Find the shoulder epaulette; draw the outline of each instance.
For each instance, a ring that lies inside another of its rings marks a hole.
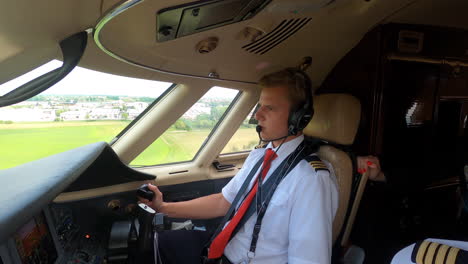
[[[417,263],[425,264],[434,263],[448,263],[459,264],[466,263],[468,256],[468,251],[440,243],[424,240],[416,243],[414,247],[412,252],[411,257],[412,262]]]
[[[307,156],[305,159],[313,168],[316,172],[323,170],[329,172],[329,171],[328,167],[324,164],[318,156],[314,155],[309,155],[311,156]]]
[[[264,143],[260,144],[256,146],[255,145],[255,149],[265,148],[267,145],[267,143]]]

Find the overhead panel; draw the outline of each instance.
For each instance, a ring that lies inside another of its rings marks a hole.
[[[156,36],[157,42],[163,42],[215,28],[241,21],[251,18],[265,7],[271,0],[213,0],[209,1],[199,1],[167,8],[160,10],[156,15],[157,31]]]

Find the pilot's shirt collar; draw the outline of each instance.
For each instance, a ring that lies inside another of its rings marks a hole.
[[[275,148],[273,146],[271,141],[267,146],[266,149],[271,148],[274,150],[280,159],[281,160],[295,150],[300,144],[304,139],[304,135],[301,135],[289,141],[279,145]]]

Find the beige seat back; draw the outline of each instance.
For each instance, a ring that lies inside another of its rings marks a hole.
[[[344,94],[323,94],[314,97],[314,107],[315,113],[313,118],[304,130],[305,135],[317,138],[334,143],[344,145],[352,145],[359,125],[361,109],[359,100],[350,95]],[[353,173],[352,162],[349,156],[343,151],[329,145],[325,145],[319,149],[318,156],[323,160],[329,162],[332,166],[336,176],[339,193],[339,205],[333,223],[333,242],[335,242],[341,230],[344,223],[348,207],[350,196],[353,177]]]

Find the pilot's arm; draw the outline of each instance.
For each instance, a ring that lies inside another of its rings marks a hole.
[[[327,264],[331,262],[332,244],[332,229],[333,221],[338,205],[338,193],[336,185],[330,176],[328,171],[324,170],[314,171],[310,165],[305,162],[301,162],[298,166],[304,167],[308,165],[309,175],[304,175],[299,183],[295,192],[290,219],[289,230],[288,264],[293,264],[314,263]],[[288,177],[293,177],[297,175],[288,175]]]
[[[259,153],[263,153],[258,150],[254,150],[247,158],[243,166],[236,175],[223,189],[223,193],[213,194],[187,201],[177,202],[163,202],[163,195],[157,187],[150,184],[148,185],[149,189],[155,193],[155,197],[152,202],[141,198],[140,201],[146,204],[154,209],[158,212],[164,213],[170,217],[176,218],[199,219],[209,219],[217,217],[224,216],[232,204],[228,201],[232,201],[237,193],[238,189],[243,182],[248,173],[255,164],[251,162],[259,158]],[[225,187],[239,186],[235,188],[227,188]],[[228,194],[226,190],[232,190]]]
[[[414,192],[414,190],[422,188],[427,184],[428,177],[425,177],[427,170],[425,170],[423,166],[416,164],[402,164],[402,162],[391,164],[384,169],[382,169],[381,162],[378,157],[370,155],[368,156],[357,156],[357,169],[358,173],[367,173],[369,180],[376,182],[384,182],[392,189],[399,190],[405,192]]]
[[[368,155],[370,156],[358,156],[357,159],[357,171],[360,173],[368,173],[368,179],[374,181],[384,182],[387,180],[385,175],[381,168],[380,161],[377,156]]]
[[[155,193],[155,197],[151,202],[147,200],[140,198],[140,201],[151,207],[157,211],[165,214],[170,217],[178,218],[199,219],[209,219],[225,215],[231,205],[224,197],[221,193],[214,194],[202,197],[187,201],[177,202],[163,202],[163,195],[156,186],[149,184],[149,189]]]

